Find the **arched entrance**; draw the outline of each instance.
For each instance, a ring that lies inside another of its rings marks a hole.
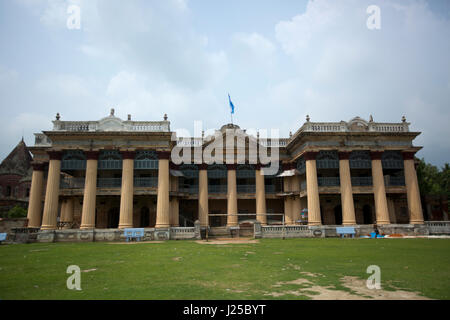
[[[363,206],[363,218],[364,224],[373,224],[372,214],[372,210],[370,206],[366,204],[366,205]]]
[[[338,225],[342,225],[342,209],[341,205],[337,205],[339,206],[335,206],[334,208],[335,224]]]
[[[141,208],[140,221],[140,227],[149,227],[150,223],[150,215],[149,208],[147,207],[143,207]]]
[[[120,208],[118,207],[113,207],[108,211],[107,218],[107,228],[118,228],[120,213]]]

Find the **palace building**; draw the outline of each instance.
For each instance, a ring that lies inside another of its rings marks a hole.
[[[28,227],[43,230],[68,229],[118,229],[139,227],[159,229],[192,226],[197,219],[202,227],[221,228],[237,227],[241,222],[259,222],[262,226],[274,224],[318,226],[331,225],[355,226],[372,224],[385,225],[396,224],[423,225],[424,221],[413,155],[422,148],[413,145],[413,140],[421,133],[411,131],[405,118],[396,123],[380,123],[359,118],[332,123],[312,122],[308,115],[305,124],[287,138],[263,138],[233,124],[226,124],[213,135],[183,139],[175,135],[166,116],[163,121],[145,121],[123,120],[115,116],[113,108],[110,115],[98,121],[62,121],[58,113],[53,123],[53,130],[35,134],[35,145],[29,148],[33,156],[33,168],[28,210]],[[216,157],[222,155],[227,161],[206,162],[203,156],[211,145],[227,132],[232,134],[233,141],[244,140],[244,144],[224,144],[210,153]],[[278,170],[269,174],[265,172],[271,164],[263,163],[259,155],[263,149],[272,157],[276,154]],[[174,148],[181,148],[184,161],[180,163],[174,159]],[[250,151],[252,144],[258,151],[256,158]]]

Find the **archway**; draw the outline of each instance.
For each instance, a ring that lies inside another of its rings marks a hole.
[[[366,204],[366,205],[363,206],[363,218],[364,224],[371,224],[373,223],[372,214],[372,210],[370,206]]]
[[[119,207],[113,207],[108,211],[107,218],[107,228],[118,228],[119,223],[120,211]]]

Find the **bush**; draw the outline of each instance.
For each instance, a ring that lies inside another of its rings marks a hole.
[[[27,217],[27,210],[17,205],[16,206],[9,210],[8,213],[8,218],[22,218]]]

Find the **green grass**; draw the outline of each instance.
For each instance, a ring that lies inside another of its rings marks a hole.
[[[275,299],[265,293],[292,290],[308,286],[291,284],[280,287],[272,287],[278,282],[306,278],[318,285],[329,286],[348,291],[339,280],[344,276],[355,276],[365,280],[369,277],[366,270],[369,265],[378,265],[381,269],[381,278],[383,289],[392,290],[399,288],[410,291],[415,291],[427,297],[437,299],[450,299],[450,239],[385,239],[381,240],[359,239],[264,239],[255,244],[205,245],[189,241],[174,241],[128,245],[100,243],[40,243],[24,245],[0,245],[0,299]],[[81,270],[96,269],[95,271],[81,273],[81,291],[68,290],[66,286],[67,275],[66,270],[69,265],[79,265]],[[303,299],[307,296],[283,295],[277,299]],[[318,277],[301,276],[300,271],[323,274]]]

